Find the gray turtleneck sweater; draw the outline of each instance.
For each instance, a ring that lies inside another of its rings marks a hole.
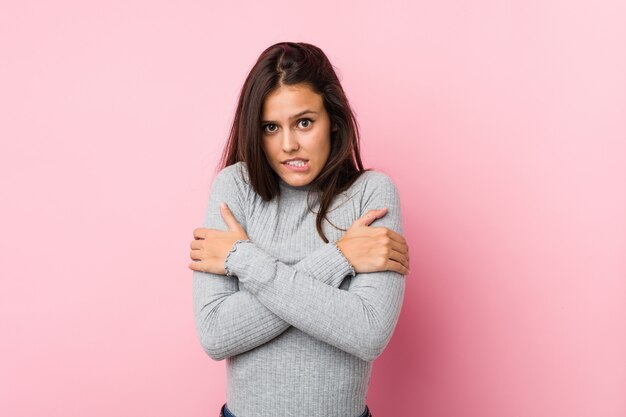
[[[319,206],[313,193],[309,196],[310,211],[306,205],[310,186],[294,187],[279,179],[280,195],[265,203],[251,186],[245,163],[239,162],[220,171],[213,181],[203,227],[221,230],[228,230],[220,214],[219,203],[226,202],[237,220],[247,232],[249,239],[235,242],[225,261],[226,275],[193,271],[193,297],[195,321],[200,343],[207,354],[215,360],[227,359],[227,408],[238,417],[357,417],[364,411],[372,364],[389,342],[397,322],[403,299],[406,278],[398,272],[356,273],[335,243],[346,232],[336,229],[324,219],[323,228],[329,243],[325,243],[316,231],[315,220]],[[369,226],[384,226],[403,234],[398,190],[389,176],[376,171],[365,171],[347,191],[335,197],[327,216],[333,224],[347,230],[355,220],[371,209],[388,208],[387,215],[372,222]]]

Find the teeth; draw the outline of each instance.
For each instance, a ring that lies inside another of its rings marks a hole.
[[[297,160],[293,161],[289,161],[285,163],[289,165],[301,167],[305,165],[305,162],[301,160]]]

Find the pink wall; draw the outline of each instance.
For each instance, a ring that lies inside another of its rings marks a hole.
[[[400,189],[412,263],[403,312],[393,340],[374,366],[368,401],[375,416],[468,417],[622,417],[626,415],[626,75],[624,3],[616,1],[454,1],[314,2],[165,2],[161,1],[25,2],[15,0],[0,4],[0,231],[0,416],[214,416],[225,399],[225,367],[204,354],[196,338],[191,306],[191,272],[187,267],[192,230],[201,225],[210,180],[245,76],[262,49],[281,40],[306,41],[322,47],[336,67],[361,123],[365,163],[393,176]]]

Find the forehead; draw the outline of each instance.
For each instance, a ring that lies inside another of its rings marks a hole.
[[[288,86],[284,85],[268,95],[264,101],[263,106],[263,118],[271,118],[288,117],[291,115],[307,109],[315,111],[319,111],[323,106],[323,100],[321,95],[314,92],[309,86],[302,84]]]

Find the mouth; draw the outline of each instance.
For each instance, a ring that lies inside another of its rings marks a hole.
[[[289,169],[295,171],[302,172],[308,170],[310,165],[308,160],[301,159],[297,158],[298,159],[293,159],[282,162],[282,165],[286,166]]]

